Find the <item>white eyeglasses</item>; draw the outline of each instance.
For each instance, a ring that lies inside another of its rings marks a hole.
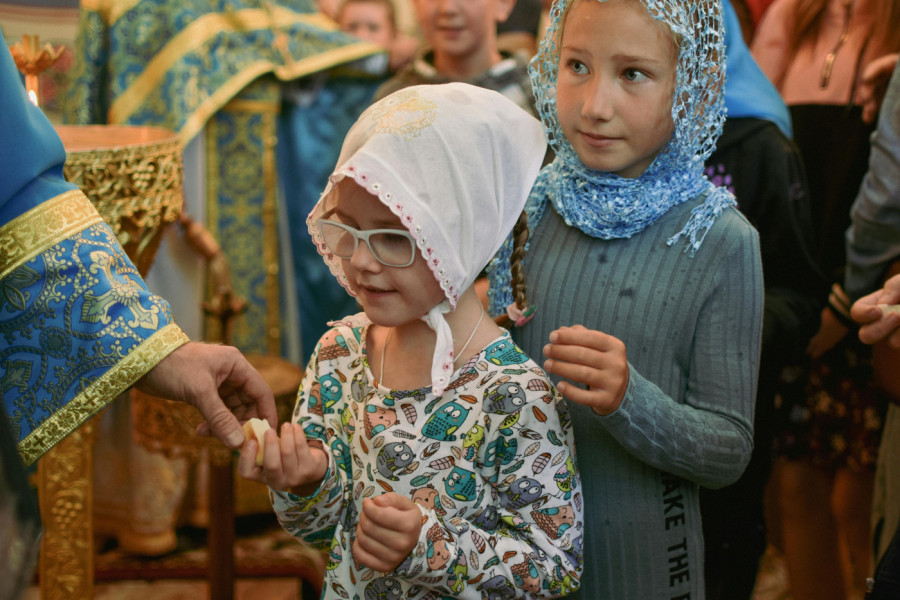
[[[392,267],[405,267],[411,265],[415,258],[415,241],[413,237],[408,231],[396,229],[375,229],[363,231],[339,222],[320,218],[316,223],[328,249],[336,256],[342,259],[350,259],[357,250],[360,239],[364,242],[376,260],[384,265]]]

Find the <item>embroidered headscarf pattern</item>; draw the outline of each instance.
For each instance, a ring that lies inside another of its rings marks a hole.
[[[404,90],[385,99],[385,103],[379,103],[372,108],[371,117],[374,124],[371,134],[382,133],[391,133],[409,139],[418,136],[423,128],[427,127],[434,122],[437,107],[435,103],[409,90]]]

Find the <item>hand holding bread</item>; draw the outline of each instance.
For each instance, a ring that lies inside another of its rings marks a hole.
[[[238,462],[238,473],[244,478],[262,483],[276,490],[288,491],[303,496],[309,495],[317,489],[326,473],[328,465],[327,450],[322,447],[320,439],[307,441],[302,425],[294,423],[283,423],[280,427],[280,438],[277,430],[269,427],[266,421],[258,419],[249,419],[243,427],[245,441]]]
[[[244,423],[243,427],[244,439],[245,443],[250,440],[254,440],[258,445],[256,456],[256,466],[263,466],[263,459],[265,444],[265,432],[271,428],[267,420],[256,418],[252,418]]]

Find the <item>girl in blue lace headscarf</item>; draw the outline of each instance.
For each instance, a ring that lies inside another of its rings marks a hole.
[[[539,175],[527,205],[528,222],[491,263],[489,297],[494,314],[506,312],[516,326],[514,340],[534,356],[545,353],[545,366],[571,405],[586,502],[585,568],[579,597],[624,599],[703,598],[703,547],[698,495],[699,486],[719,487],[735,481],[749,461],[762,314],[762,280],[757,233],[736,209],[732,193],[713,185],[703,174],[704,163],[713,150],[724,120],[724,49],[720,0],[556,0],[545,39],[531,64],[532,84],[546,133],[557,157]]]

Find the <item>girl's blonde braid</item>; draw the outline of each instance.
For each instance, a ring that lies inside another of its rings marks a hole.
[[[523,262],[525,255],[525,249],[529,236],[528,217],[524,210],[520,215],[513,229],[513,245],[510,259],[511,283],[514,301],[517,308],[523,312],[529,309],[526,291]],[[508,329],[516,324],[508,314],[503,314],[496,317],[495,321],[501,326]]]

